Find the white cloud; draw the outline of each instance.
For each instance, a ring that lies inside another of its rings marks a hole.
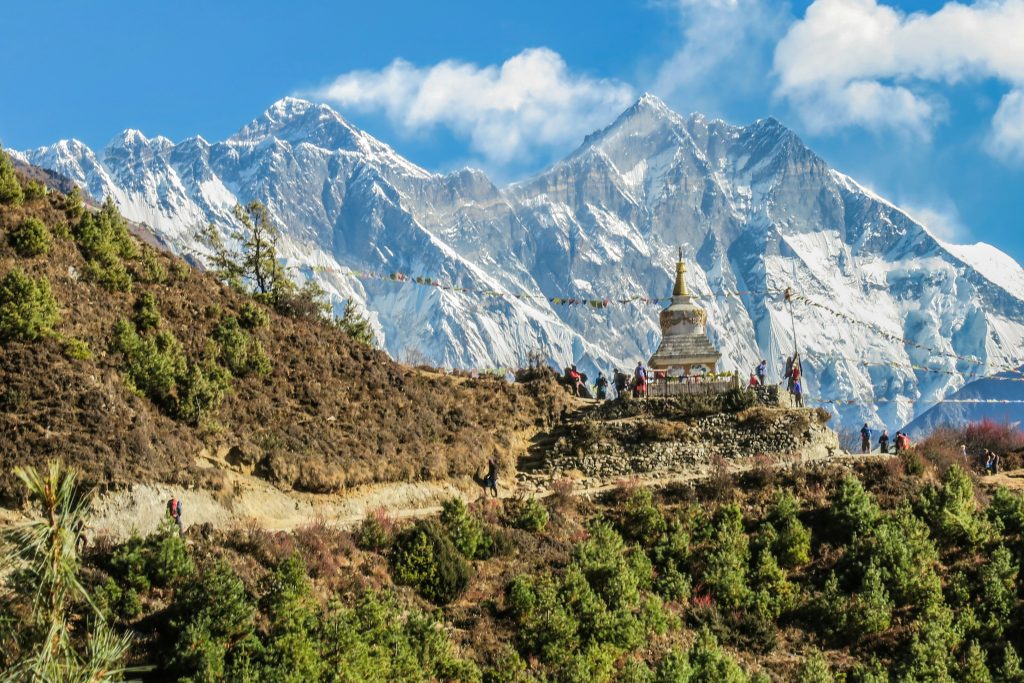
[[[768,84],[764,76],[770,67],[771,51],[791,20],[786,4],[767,0],[676,0],[664,3],[675,10],[679,20],[681,46],[658,70],[651,90],[691,111],[699,110],[705,113],[718,113],[726,102],[766,93]]]
[[[366,111],[382,111],[393,124],[410,134],[440,125],[467,139],[473,151],[482,155],[489,162],[499,164],[528,160],[540,150],[563,147],[581,141],[584,135],[606,124],[630,104],[634,94],[631,87],[620,82],[571,73],[561,56],[545,47],[525,50],[498,66],[482,66],[451,60],[427,67],[419,67],[398,58],[380,71],[356,71],[341,75],[335,81],[311,94],[347,108]]]
[[[987,150],[995,156],[1010,162],[1024,163],[1024,90],[1016,89],[1004,96],[993,118],[991,135],[987,141]]]
[[[965,5],[952,1],[933,13],[905,13],[873,0],[814,0],[801,20],[794,23],[776,47],[774,65],[779,81],[776,92],[791,101],[810,127],[818,132],[850,125],[908,130],[925,135],[944,114],[944,105],[933,89],[934,84],[994,78],[1019,88],[1024,82],[1024,0],[996,0]],[[1017,99],[1007,97],[1000,108],[994,139],[1012,142],[1023,124]]]
[[[946,242],[956,244],[970,240],[971,236],[968,227],[962,222],[956,205],[949,199],[943,199],[927,204],[920,204],[914,201],[900,201],[900,207],[917,222],[926,227],[933,235]]]

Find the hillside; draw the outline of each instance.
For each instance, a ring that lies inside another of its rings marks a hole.
[[[84,211],[65,195],[38,185],[21,204],[0,202],[0,280],[16,271],[48,283],[58,310],[55,324],[30,340],[7,337],[0,341],[0,505],[19,500],[11,468],[58,458],[79,469],[85,482],[115,488],[155,480],[214,490],[224,485],[224,473],[201,465],[204,452],[288,491],[334,492],[367,482],[412,482],[473,474],[496,452],[510,465],[535,431],[556,419],[568,397],[549,381],[512,385],[500,379],[459,377],[398,365],[382,352],[357,343],[336,326],[313,319],[282,315],[129,235],[115,208]],[[19,255],[16,236],[29,219],[38,219],[50,245],[46,254]],[[132,390],[127,343],[133,344],[137,374],[156,384],[167,380],[164,394]],[[246,355],[251,366],[225,368],[240,361],[229,353]],[[139,322],[143,314],[157,321],[150,330]],[[25,313],[16,307],[4,311],[4,316]],[[29,187],[29,179],[19,174],[19,184]]]
[[[915,438],[921,438],[939,427],[947,426],[959,428],[971,423],[987,420],[1019,426],[1024,422],[1024,379],[1021,368],[1015,370],[999,373],[990,378],[978,379],[967,384],[916,418],[905,427],[905,431]]]
[[[339,309],[350,296],[368,313],[386,350],[397,359],[425,358],[437,366],[468,368],[516,367],[538,350],[559,368],[574,362],[591,375],[649,358],[659,342],[658,307],[644,300],[668,295],[676,246],[683,246],[690,288],[708,312],[708,326],[726,368],[746,372],[764,357],[776,379],[794,345],[791,311],[795,318],[808,398],[826,401],[844,426],[897,429],[978,374],[1019,366],[1024,329],[1024,270],[994,247],[947,245],[913,217],[830,166],[780,121],[769,118],[742,125],[674,112],[654,96],[644,95],[605,128],[588,136],[573,154],[521,182],[501,187],[477,169],[431,174],[322,104],[284,97],[222,141],[191,137],[176,142],[129,129],[96,151],[73,139],[17,153],[22,159],[65,175],[100,200],[110,195],[128,218],[144,223],[182,255],[201,251],[194,230],[212,220],[227,234],[233,227],[232,206],[256,199],[271,207],[286,235],[283,253],[305,278],[314,278],[332,294]],[[426,286],[391,275],[397,273],[452,287]],[[788,286],[798,295],[790,308],[781,293]]]
[[[459,681],[463,683],[689,683],[1019,681],[1022,626],[1019,580],[1024,498],[1001,488],[977,502],[973,475],[925,453],[777,470],[763,466],[737,477],[720,472],[695,483],[666,482],[652,490],[627,479],[605,495],[580,498],[566,479],[549,499],[447,500],[440,515],[410,523],[378,510],[351,533],[319,520],[289,532],[269,532],[252,523],[223,528],[195,525],[182,540],[173,524],[121,542],[95,536],[84,550],[82,583],[115,635],[131,637],[124,658],[145,680],[246,681]],[[13,619],[0,621],[0,668],[32,652],[33,631],[17,628],[35,593],[31,585],[10,583],[0,602]],[[79,619],[91,610],[79,601],[68,612]]]

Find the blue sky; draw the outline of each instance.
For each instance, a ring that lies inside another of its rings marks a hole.
[[[9,59],[0,74],[0,143],[24,149],[75,136],[97,149],[127,126],[177,139],[198,133],[211,140],[225,138],[283,95],[297,94],[329,102],[345,116],[427,169],[446,170],[468,164],[483,167],[501,181],[522,177],[571,151],[587,133],[607,123],[641,92],[652,91],[680,113],[696,111],[742,124],[771,114],[788,125],[831,164],[904,207],[941,235],[959,241],[987,241],[1024,260],[1024,0],[997,0],[975,4],[862,0],[813,0],[788,4],[766,0],[671,0],[486,3],[477,1],[348,3],[206,2],[144,3],[111,0],[101,3],[17,3],[4,9],[3,45]]]

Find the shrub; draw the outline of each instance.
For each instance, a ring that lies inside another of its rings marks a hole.
[[[150,292],[143,292],[135,302],[133,320],[138,331],[143,332],[157,328],[161,321],[161,317],[157,305],[156,297]]]
[[[845,477],[830,501],[830,509],[834,525],[843,537],[847,541],[857,534],[865,534],[871,530],[881,515],[881,511],[871,494],[866,491],[858,478],[852,474]]]
[[[903,662],[901,680],[914,681],[954,681],[951,675],[954,664],[952,653],[959,647],[961,639],[953,627],[953,615],[945,605],[938,605],[928,609],[918,621],[918,631],[913,634]]]
[[[61,340],[62,349],[65,355],[69,358],[77,360],[89,360],[93,357],[91,349],[86,341],[72,337],[63,337]]]
[[[141,252],[140,261],[138,266],[135,270],[136,277],[139,281],[151,284],[161,284],[167,281],[168,274],[166,269],[152,249],[144,248]]]
[[[621,525],[623,534],[626,538],[640,543],[645,546],[653,546],[659,541],[667,526],[665,517],[654,503],[651,489],[643,487],[637,487],[628,496],[623,506],[622,519]]]
[[[713,634],[706,629],[702,629],[698,634],[689,652],[689,661],[692,668],[692,673],[689,680],[698,683],[746,683],[747,677],[737,663],[719,648],[717,640]]]
[[[773,622],[795,606],[798,595],[797,589],[787,578],[785,572],[779,565],[772,553],[767,549],[761,549],[751,579],[753,609],[758,619],[764,622]]]
[[[481,677],[474,664],[454,658],[450,640],[433,615],[399,602],[392,592],[377,593],[370,591],[358,595],[353,607],[345,607],[337,600],[332,601],[321,627],[321,653],[323,670],[331,673],[323,680],[358,681],[413,681],[424,683],[435,680],[472,682],[479,681]],[[523,667],[503,659],[502,666],[489,672],[503,671],[507,675],[486,679],[499,683],[520,683],[515,672]],[[511,650],[510,656],[519,657]]]
[[[834,680],[828,663],[820,651],[814,651],[806,658],[805,658],[798,671],[796,681],[799,683],[830,683]]]
[[[786,491],[780,491],[774,504],[769,513],[769,518],[777,531],[777,535],[773,543],[772,550],[783,566],[790,567],[805,564],[810,560],[811,533],[798,519],[799,503],[793,495]]]
[[[118,260],[105,265],[101,262],[96,260],[87,260],[83,271],[83,276],[86,280],[94,282],[108,291],[113,292],[126,292],[131,290],[132,279],[123,262]]]
[[[1019,567],[1011,552],[1004,546],[1000,545],[991,555],[989,560],[980,571],[980,584],[981,599],[980,610],[984,626],[994,640],[1002,640],[1007,625],[1011,623],[1011,615],[1016,604],[1017,589],[1016,584]]]
[[[439,605],[447,604],[459,596],[468,584],[469,567],[441,525],[433,520],[421,520],[398,535],[392,547],[390,560],[393,578],[396,582],[411,586],[423,597]]]
[[[7,238],[10,245],[19,256],[29,258],[45,254],[49,251],[52,240],[50,232],[42,221],[34,217],[28,217],[8,232]]]
[[[257,303],[249,301],[243,303],[240,309],[238,317],[239,324],[243,329],[250,330],[261,328],[266,326],[269,322],[269,314],[265,308]]]
[[[140,336],[130,322],[121,319],[115,327],[113,349],[123,355],[123,365],[129,385],[135,390],[172,412],[175,406],[172,393],[176,386],[177,378],[184,375],[187,368],[186,360],[179,342],[170,332],[161,331],[151,336]]]
[[[349,298],[346,302],[342,317],[335,318],[334,324],[355,341],[373,347],[376,343],[375,336],[369,320],[358,311],[353,301]]]
[[[213,330],[212,337],[219,347],[218,361],[236,377],[242,378],[251,374],[262,375],[269,373],[271,368],[270,363],[259,341],[241,327],[237,318],[233,317],[227,317]]]
[[[990,521],[998,523],[1006,533],[1017,534],[1024,532],[1024,495],[1012,491],[1000,485],[995,491],[990,501],[987,511]]]
[[[1019,656],[1014,648],[1010,643],[1006,643],[1003,652],[1003,660],[998,672],[998,679],[1003,683],[1024,683],[1024,670],[1022,670],[1021,663]]]
[[[720,604],[730,609],[738,608],[745,603],[749,592],[747,584],[747,567],[750,555],[749,540],[743,529],[743,519],[741,511],[737,503],[729,503],[719,508],[714,523],[713,537],[705,560],[704,580]]]
[[[961,668],[959,680],[965,683],[992,683],[993,679],[986,663],[986,655],[977,641],[972,641],[968,647],[964,662]]]
[[[989,419],[984,419],[979,422],[969,424],[963,431],[963,442],[970,453],[979,453],[986,449],[999,454],[1003,454],[1024,448],[1024,433],[1018,428],[1008,423],[1002,423]]]
[[[462,555],[469,559],[475,558],[484,541],[484,531],[479,521],[469,513],[462,499],[455,497],[443,502],[440,518],[441,524],[445,527],[452,542]]]
[[[654,673],[646,663],[641,660],[633,659],[628,659],[619,671],[616,681],[618,683],[654,683]]]
[[[656,670],[655,683],[686,683],[691,680],[692,674],[688,653],[683,649],[672,648],[661,659]]]
[[[215,364],[202,365],[194,362],[188,364],[187,373],[176,378],[177,397],[173,414],[179,419],[193,426],[198,426],[212,413],[218,409],[229,387],[230,376],[227,371]]]
[[[77,222],[83,216],[85,209],[80,188],[76,186],[64,196],[64,208],[65,214],[70,221]]]
[[[937,600],[941,602],[941,587],[935,570],[938,563],[938,553],[930,538],[927,526],[911,512],[909,508],[904,507],[891,516],[885,517],[872,536],[858,536],[851,548],[850,557],[858,569],[858,576],[863,577],[872,562],[876,563],[886,587],[897,604],[909,604],[924,608]]]
[[[8,155],[0,148],[0,204],[15,205],[20,205],[24,199],[24,194],[14,169],[12,161]]]
[[[266,641],[259,650],[259,679],[279,681],[314,681],[319,679],[322,665],[316,631],[319,617],[319,610],[313,597],[305,566],[297,555],[293,554],[280,562],[262,582],[263,596],[260,601],[260,611],[267,620],[269,625]]]
[[[877,633],[887,630],[890,626],[894,606],[888,592],[885,587],[882,574],[876,564],[872,562],[865,572],[861,584],[860,591],[853,596],[849,610],[849,625],[854,634],[858,636]]]
[[[49,282],[44,276],[34,279],[15,268],[0,280],[0,340],[35,341],[51,333],[54,325],[58,319],[57,305],[52,293]]]
[[[34,180],[28,180],[23,189],[25,201],[34,201],[44,199],[48,193],[48,188],[43,184]]]
[[[224,680],[236,656],[252,644],[255,610],[246,593],[243,583],[229,566],[222,561],[214,564],[194,581],[186,582],[175,594],[169,609],[170,636],[175,640],[167,656],[166,670],[179,679],[186,678],[193,680]]]
[[[674,560],[669,559],[660,570],[654,582],[654,589],[663,599],[676,602],[683,605],[690,599],[692,590],[692,581],[689,575],[679,569]]]
[[[506,500],[504,507],[505,520],[509,526],[533,533],[538,533],[544,529],[550,519],[547,509],[541,502],[534,498],[516,498]]]
[[[573,554],[573,561],[582,571],[590,584],[610,609],[636,605],[639,599],[639,590],[651,586],[653,569],[645,554],[639,551],[628,552],[622,538],[609,523],[598,521],[590,526],[590,536],[576,547]]]
[[[382,507],[364,518],[356,532],[355,537],[357,546],[362,549],[379,552],[386,550],[392,544],[394,523]]]
[[[974,496],[973,484],[968,474],[958,464],[947,468],[942,480],[942,486],[938,489],[931,487],[925,490],[923,503],[932,526],[936,531],[939,538],[952,545],[964,543],[974,547],[990,538],[991,530],[985,520],[978,512]]]
[[[110,560],[111,575],[117,580],[118,584],[142,592],[147,591],[152,587],[166,588],[194,573],[194,567],[183,540],[180,536],[177,527],[168,517],[161,525],[158,530],[144,539],[138,536],[134,536],[113,551]]]
[[[124,264],[123,259],[135,258],[138,254],[138,247],[128,232],[127,225],[109,196],[100,211],[94,214],[89,212],[84,213],[74,232],[80,250],[87,263],[84,272],[87,278],[99,284],[110,291],[127,291],[131,285],[131,278]]]

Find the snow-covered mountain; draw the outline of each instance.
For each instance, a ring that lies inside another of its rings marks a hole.
[[[351,296],[369,312],[383,345],[398,359],[426,358],[439,365],[484,368],[517,366],[538,349],[559,367],[572,361],[589,370],[628,367],[650,356],[658,344],[657,307],[641,303],[601,307],[553,305],[543,298],[489,297],[408,283],[358,280],[337,271],[348,269],[423,275],[463,287],[509,293],[606,299],[668,295],[677,245],[682,245],[689,267],[688,283],[708,310],[710,335],[723,354],[723,368],[745,372],[764,356],[775,378],[795,341],[804,359],[807,392],[817,398],[856,401],[837,407],[845,424],[902,425],[965,383],[964,373],[986,372],[1024,363],[1024,271],[1006,255],[987,245],[946,245],[901,210],[830,167],[779,122],[769,117],[742,128],[698,115],[683,118],[646,94],[608,127],[591,135],[567,158],[528,180],[501,188],[472,168],[444,175],[427,172],[350,123],[326,106],[286,97],[222,143],[195,137],[176,143],[128,129],[98,154],[75,139],[18,154],[23,160],[65,174],[97,197],[112,195],[127,216],[148,225],[179,252],[196,251],[195,229],[210,220],[228,230],[232,205],[258,198],[267,204],[284,229],[283,253],[302,277],[316,277],[339,303]],[[789,307],[778,292],[788,286],[798,295]],[[762,293],[727,296],[734,289]]]
[[[914,439],[920,439],[939,426],[961,427],[985,419],[1020,427],[1024,422],[1024,367],[971,382],[915,418],[904,430]]]

